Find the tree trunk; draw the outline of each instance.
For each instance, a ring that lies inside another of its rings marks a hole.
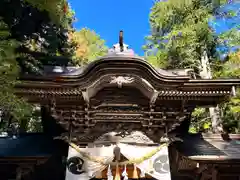
[[[213,107],[209,108],[209,111],[212,123],[212,132],[214,133],[218,133],[222,132],[222,121],[220,115],[220,110],[218,106],[217,107]],[[212,79],[212,73],[210,67],[209,60],[206,51],[204,51],[202,56],[201,59],[201,69],[200,76],[204,79]]]
[[[212,123],[212,132],[215,133],[221,133],[223,131],[222,124],[222,120],[220,114],[220,109],[217,105],[217,107],[214,108],[214,107],[209,108],[209,111]]]
[[[27,130],[29,120],[27,119],[22,119],[20,122],[20,133],[26,133],[28,129]]]

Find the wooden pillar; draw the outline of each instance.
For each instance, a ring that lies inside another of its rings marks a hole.
[[[202,173],[202,175],[200,179],[201,180],[205,180],[206,175],[204,174],[206,173]]]
[[[16,173],[16,180],[21,180],[22,178],[22,167],[20,165],[18,168],[17,166]]]
[[[200,180],[208,180],[206,179],[217,180],[218,178],[218,169],[217,171],[216,167],[208,167],[208,169],[206,169],[206,170],[202,172],[202,175]]]
[[[174,131],[173,129],[173,133],[178,135],[183,136],[187,134],[188,134],[189,128],[191,121],[191,115],[187,115],[184,121],[181,122],[180,126],[178,126]]]
[[[217,178],[218,172],[216,168],[214,167],[212,170],[212,180],[217,180]]]
[[[43,132],[50,137],[55,136],[60,136],[62,132],[63,133],[67,131],[65,130],[63,130],[65,129],[61,127],[51,115],[51,113],[48,107],[42,106],[41,109],[41,116],[42,120]]]
[[[171,171],[171,175],[176,175],[178,171],[178,167],[180,159],[179,153],[178,152],[175,147],[173,143],[171,143],[168,148],[169,156],[169,162]]]

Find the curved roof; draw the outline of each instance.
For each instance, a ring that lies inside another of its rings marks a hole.
[[[189,134],[183,137],[182,138],[182,142],[175,143],[177,150],[184,155],[190,157],[191,159],[198,160],[225,160],[240,159],[240,135],[238,134],[229,134],[226,140],[223,134]],[[193,144],[190,147],[189,144]],[[191,143],[194,142],[196,143]]]
[[[30,75],[24,76],[23,75],[22,79],[36,79],[43,78],[43,79],[52,77],[59,76],[67,78],[79,78],[84,76],[94,70],[96,70],[97,67],[101,66],[102,69],[112,67],[110,66],[114,67],[117,65],[119,69],[125,67],[142,68],[143,70],[151,72],[153,75],[159,78],[168,79],[191,79],[191,77],[187,72],[186,74],[186,70],[170,70],[156,69],[152,66],[144,59],[140,57],[128,55],[129,54],[116,54],[112,55],[108,55],[100,58],[86,65],[81,67],[73,66],[66,67],[62,66],[45,66],[44,68],[43,75],[39,77],[39,76]]]
[[[20,78],[23,83],[16,87],[38,87],[42,86],[55,87],[62,87],[63,83],[64,86],[69,88],[78,86],[79,89],[85,89],[96,83],[99,84],[103,84],[109,82],[109,79],[119,77],[127,77],[131,76],[137,79],[143,79],[150,84],[157,90],[163,90],[163,84],[167,88],[171,90],[176,90],[177,87],[179,90],[183,88],[197,91],[201,91],[205,89],[213,89],[217,91],[224,90],[231,91],[232,86],[236,86],[240,84],[240,79],[195,79],[193,70],[189,69],[179,69],[169,70],[157,69],[150,65],[147,61],[140,57],[134,56],[127,54],[119,54],[117,53],[113,55],[109,55],[99,58],[99,59],[81,67],[65,66],[46,66],[42,75],[25,75]],[[101,77],[104,81],[100,82]]]

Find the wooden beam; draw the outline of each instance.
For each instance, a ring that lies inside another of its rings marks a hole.
[[[218,178],[217,179],[218,175],[218,170],[214,167],[213,166],[212,173],[212,180],[217,180]]]

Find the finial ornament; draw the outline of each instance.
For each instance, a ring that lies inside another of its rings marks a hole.
[[[119,34],[119,40],[120,52],[123,52],[124,50],[123,37],[123,31],[121,30]]]
[[[118,43],[113,45],[113,48],[109,49],[108,54],[111,55],[127,55],[134,56],[134,51],[131,49],[129,49],[127,44],[124,44],[123,32],[122,29],[119,33],[119,41]]]

